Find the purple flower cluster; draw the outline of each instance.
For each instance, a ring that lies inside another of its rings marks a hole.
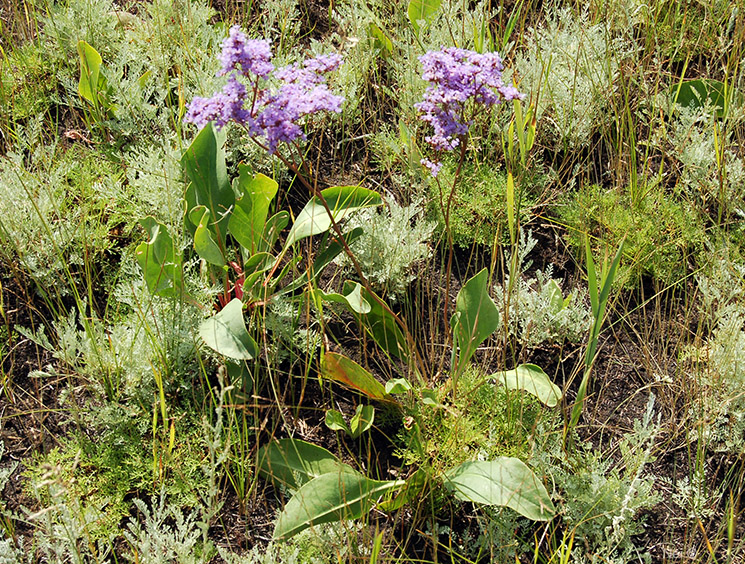
[[[251,127],[252,132],[266,137],[268,151],[273,154],[280,142],[290,142],[297,138],[306,139],[304,134],[298,123],[301,117],[322,111],[341,112],[342,97],[332,94],[327,85],[323,74],[338,69],[342,62],[340,55],[331,54],[319,56],[305,61],[302,65],[291,65],[277,70],[273,75],[283,83],[276,92],[264,94],[261,98],[262,110],[257,115]]]
[[[335,54],[318,56],[301,64],[295,64],[275,70],[272,60],[271,47],[266,40],[248,40],[237,25],[230,29],[230,35],[222,44],[220,75],[228,75],[228,82],[222,91],[209,98],[196,97],[189,106],[184,121],[202,127],[212,121],[219,129],[230,121],[234,121],[247,127],[252,136],[265,138],[268,152],[275,153],[280,142],[291,142],[299,138],[305,140],[305,135],[299,124],[300,118],[322,111],[340,112],[343,98],[332,94],[326,83],[325,74],[338,69],[342,62],[341,56]],[[260,88],[260,79],[267,80],[272,77],[281,83],[277,89]],[[253,86],[250,92],[238,79],[238,73],[248,78]]]
[[[467,134],[471,121],[466,114],[468,108],[475,104],[489,107],[506,100],[521,99],[525,97],[513,86],[504,85],[501,78],[503,67],[501,57],[496,53],[480,53],[458,48],[444,48],[439,51],[430,51],[418,58],[423,66],[422,78],[430,83],[424,95],[423,101],[414,105],[420,113],[421,120],[432,125],[434,133],[424,139],[437,151],[451,151],[460,145],[462,137]],[[422,164],[429,169],[433,176],[437,176],[442,163],[422,159]]]

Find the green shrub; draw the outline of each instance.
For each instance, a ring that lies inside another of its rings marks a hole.
[[[506,201],[507,173],[488,164],[476,165],[472,163],[464,163],[450,212],[450,227],[454,243],[462,247],[469,247],[476,244],[490,247],[508,237],[507,228],[507,206]],[[446,209],[455,170],[455,164],[446,162],[438,175],[438,182],[431,181],[429,191],[429,199],[431,208],[437,219],[441,230],[445,230],[445,216],[442,208]],[[523,225],[530,220],[530,210],[534,202],[526,186],[516,186],[516,201],[519,211],[518,218]],[[495,241],[499,234],[502,238]]]
[[[687,276],[691,265],[701,254],[706,236],[702,221],[690,206],[678,202],[658,188],[650,189],[644,198],[633,205],[628,194],[613,190],[605,190],[597,185],[591,185],[580,189],[569,196],[567,203],[557,209],[558,215],[569,229],[569,241],[574,248],[582,252],[586,235],[591,236],[594,247],[600,246],[600,256],[612,256],[625,237],[624,256],[617,278],[628,287],[633,287],[639,280],[642,274],[648,274],[663,284],[676,284]]]

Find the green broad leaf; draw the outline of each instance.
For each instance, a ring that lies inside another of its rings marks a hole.
[[[388,381],[385,385],[385,390],[387,394],[398,394],[405,393],[411,390],[412,388],[411,384],[404,378],[399,378]]]
[[[243,194],[235,203],[235,208],[230,216],[228,227],[232,235],[241,246],[253,254],[260,250],[262,239],[264,235],[267,215],[272,201],[277,193],[278,185],[276,181],[262,174],[251,175],[250,168],[244,165],[239,165],[239,176],[234,181],[233,186],[234,192]]]
[[[409,348],[405,337],[394,318],[381,304],[381,299],[362,287],[361,292],[362,297],[370,306],[370,311],[363,315],[355,313],[355,316],[379,347],[388,353],[400,359],[406,359],[409,355]],[[348,286],[352,282],[346,282],[343,292],[348,293]]]
[[[719,81],[708,79],[698,79],[683,82],[673,85],[670,92],[673,102],[688,108],[700,108],[706,105],[707,103],[716,108],[716,113],[717,117],[724,117],[728,104],[728,86]],[[741,97],[737,96],[739,102]]]
[[[263,285],[266,279],[262,272],[254,272],[254,273],[247,275],[243,284],[244,297],[247,296],[251,299],[243,301],[258,300],[266,300],[271,294],[270,290]]]
[[[203,206],[198,206],[191,211],[202,216],[197,223],[194,235],[194,247],[199,256],[207,262],[217,266],[222,267],[226,264],[223,253],[214,238],[212,232],[209,227],[211,218],[209,210]]]
[[[102,59],[99,53],[90,45],[82,40],[78,42],[77,49],[80,57],[81,65],[81,70],[78,89],[79,95],[95,107],[99,105],[99,92],[102,86],[105,88],[106,78],[101,74]]]
[[[185,225],[193,236],[197,226],[190,213],[193,208],[202,205],[208,209],[213,220],[209,227],[218,242],[224,245],[231,212],[235,203],[235,196],[228,179],[223,146],[226,135],[222,132],[218,133],[210,122],[201,130],[186,150],[180,161],[188,179],[188,185],[185,193],[186,207]]]
[[[487,505],[505,506],[534,521],[548,521],[555,515],[555,508],[546,489],[527,465],[517,458],[507,457],[500,457],[491,461],[476,461],[466,462],[445,473],[445,485],[460,500]]]
[[[236,393],[235,397],[236,403],[251,404],[255,402],[251,397],[254,391],[255,380],[252,371],[245,362],[235,362],[229,361],[224,364],[229,378],[230,386],[234,386]]]
[[[349,307],[354,313],[365,314],[371,312],[371,307],[369,303],[363,299],[361,294],[362,286],[355,282],[351,288],[345,284],[344,288],[345,294],[333,293],[325,293],[320,290],[315,290],[314,293],[323,300],[329,302],[341,303]]]
[[[360,435],[370,429],[373,424],[375,411],[373,406],[369,405],[358,405],[356,409],[355,415],[351,418],[349,426],[352,439],[357,439]]]
[[[396,511],[408,503],[412,502],[419,498],[424,491],[428,481],[427,473],[421,467],[409,477],[400,492],[391,499],[383,501],[377,507],[386,512]]]
[[[340,186],[324,189],[321,194],[326,202],[335,222],[339,222],[352,212],[363,208],[377,206],[382,204],[382,200],[378,192],[357,186]],[[332,226],[332,220],[319,197],[315,195],[298,215],[285,243],[285,249],[300,240],[307,237],[324,233]]]
[[[86,42],[81,40],[77,47],[81,63],[81,71],[78,90],[81,97],[91,104],[96,119],[110,119],[115,117],[116,106],[112,104],[111,99],[112,89],[105,76],[102,60],[98,52]]]
[[[551,280],[548,284],[549,288],[549,294],[548,298],[551,306],[551,311],[557,313],[563,310],[566,304],[564,299],[560,288],[555,280]]]
[[[416,33],[419,33],[421,28],[419,22],[423,21],[427,24],[430,24],[439,10],[441,5],[440,0],[410,0],[408,6],[407,14],[410,22]]]
[[[302,486],[288,502],[277,520],[273,536],[274,540],[284,540],[314,525],[361,517],[370,511],[379,497],[404,485],[406,481],[380,481],[370,479],[356,472],[336,472],[321,475]]]
[[[147,287],[151,294],[172,297],[180,295],[183,289],[182,268],[182,258],[176,253],[173,241],[166,226],[151,217],[146,217],[139,221],[148,234],[149,240],[138,245],[135,251],[135,255],[142,270]]]
[[[400,146],[405,149],[408,159],[408,166],[411,171],[420,170],[424,170],[423,164],[421,166],[422,155],[416,143],[416,137],[406,124],[403,118],[400,118],[398,123]]]
[[[256,273],[264,272],[274,266],[276,259],[268,253],[263,252],[259,252],[250,257],[243,265],[243,272],[245,276]]]
[[[240,299],[234,298],[218,313],[200,324],[199,329],[199,334],[207,345],[218,353],[230,358],[242,360],[250,360],[259,355],[259,349],[257,344],[247,331],[243,317],[243,305]]]
[[[509,389],[525,391],[533,395],[548,407],[555,407],[561,399],[562,395],[561,389],[550,380],[548,376],[539,366],[532,364],[523,364],[509,371],[499,372],[491,375],[492,378],[506,386]]]
[[[280,484],[292,490],[296,490],[303,485],[322,475],[329,474],[352,473],[354,469],[341,461],[326,449],[298,439],[284,438],[270,443],[260,448],[258,454],[258,471],[267,479],[276,484]]]
[[[393,50],[393,43],[380,27],[374,23],[371,22],[368,26],[367,30],[368,36],[373,39],[373,48],[379,50],[386,56],[392,54]]]
[[[488,274],[487,270],[483,269],[463,285],[456,299],[456,319],[451,321],[454,331],[455,341],[459,350],[458,357],[457,370],[462,371],[470,360],[477,349],[499,326],[499,313],[497,307],[489,295],[487,289]]]
[[[338,410],[328,409],[325,415],[325,425],[330,429],[336,431],[343,431],[346,433],[351,435],[351,431],[344,418],[342,414]]]
[[[321,359],[321,377],[329,379],[338,382],[372,399],[381,400],[391,399],[386,394],[384,386],[375,379],[374,376],[354,361],[340,354],[331,352],[325,352]]]
[[[150,69],[146,71],[137,79],[137,83],[140,89],[144,89],[147,85],[151,78],[153,73],[152,69]]]
[[[422,392],[422,403],[429,406],[442,409],[446,409],[447,407],[439,401],[439,398],[437,390],[428,389],[424,389]]]
[[[268,252],[274,247],[281,233],[289,223],[290,217],[289,212],[282,210],[269,218],[265,224],[260,243],[257,248],[259,252]]]

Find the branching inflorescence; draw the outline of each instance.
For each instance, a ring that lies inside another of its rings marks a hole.
[[[420,114],[420,119],[432,125],[435,133],[424,138],[436,152],[451,151],[460,145],[473,119],[473,112],[477,106],[491,107],[502,102],[526,97],[513,86],[505,85],[502,81],[502,60],[497,53],[479,53],[461,48],[444,48],[439,51],[430,51],[418,58],[423,66],[422,78],[430,83],[424,95],[423,101],[415,105]],[[435,177],[443,163],[424,158],[421,162]]]
[[[268,41],[247,39],[238,25],[230,29],[230,35],[223,43],[219,59],[222,65],[219,75],[228,75],[228,82],[222,90],[210,98],[195,97],[183,121],[202,127],[212,121],[219,129],[232,121],[247,127],[252,136],[265,138],[268,152],[275,153],[279,144],[305,138],[304,133],[298,122],[302,117],[322,111],[340,112],[343,97],[335,95],[328,88],[325,75],[342,65],[342,58],[337,54],[321,55],[303,62],[276,69],[271,61],[272,57],[271,47]],[[281,82],[277,89],[262,87],[262,81],[266,82],[272,78]],[[240,75],[247,78],[252,86],[250,90],[238,79]]]

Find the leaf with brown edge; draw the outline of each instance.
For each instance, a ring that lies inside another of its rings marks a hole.
[[[385,390],[384,386],[379,382],[364,368],[349,358],[337,353],[327,352],[323,356],[321,362],[321,373],[322,377],[338,382],[372,399],[397,403]]]

